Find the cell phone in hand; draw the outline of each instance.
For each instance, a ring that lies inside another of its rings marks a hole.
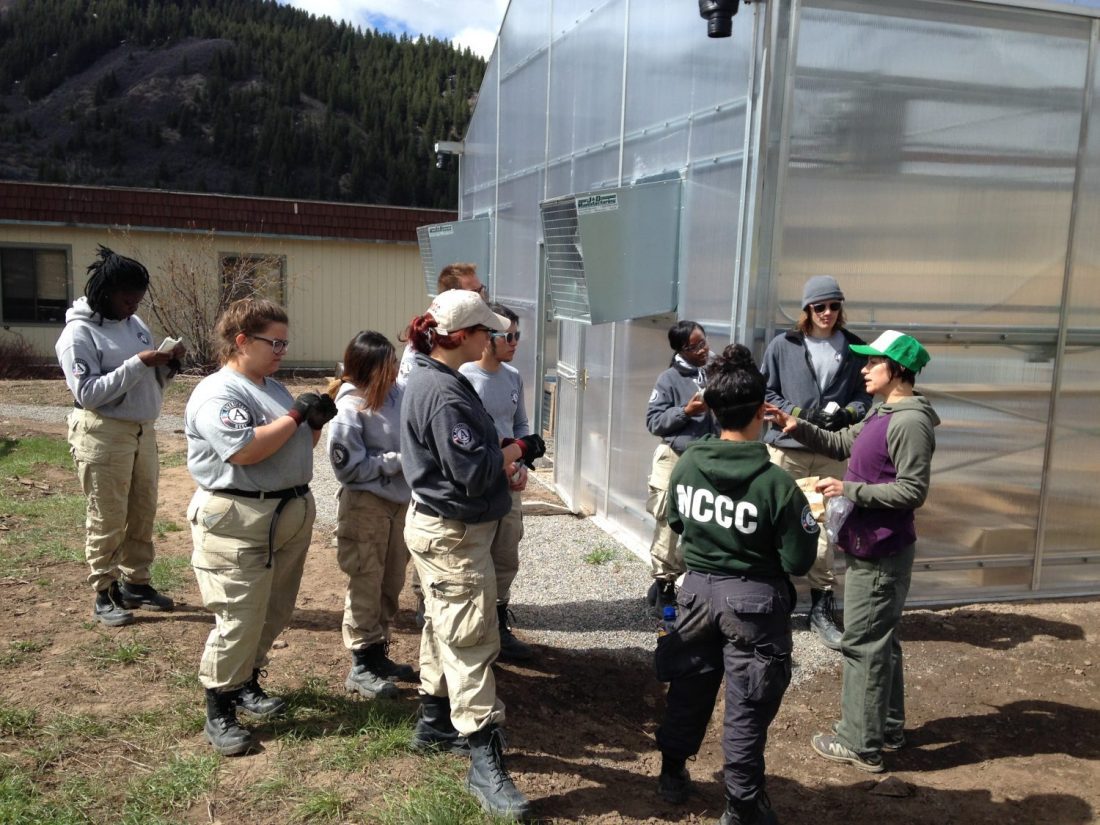
[[[161,353],[172,352],[176,347],[176,346],[182,342],[182,338],[173,338],[169,336],[165,338],[159,346],[157,351]]]

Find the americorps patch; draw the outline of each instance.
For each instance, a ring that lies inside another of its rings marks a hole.
[[[245,405],[240,402],[234,401],[225,403],[220,411],[220,419],[223,425],[232,429],[241,429],[246,428],[252,425],[252,417],[251,413]]]
[[[470,444],[473,439],[473,435],[467,424],[459,423],[452,428],[451,439],[457,446],[464,447]]]
[[[73,375],[78,378],[88,374],[89,370],[87,362],[82,359],[78,358],[73,361],[72,371]]]
[[[137,338],[146,346],[150,345],[150,340],[147,334],[143,331],[139,330],[137,334]]]
[[[812,534],[819,532],[820,528],[811,511],[810,505],[806,505],[803,510],[801,516],[801,520],[802,526],[805,532]]]
[[[347,449],[344,445],[338,443],[334,443],[331,448],[331,457],[333,465],[337,468],[342,468],[347,464],[349,457],[349,453]]]

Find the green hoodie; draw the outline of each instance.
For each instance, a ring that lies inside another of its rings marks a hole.
[[[692,443],[679,458],[669,483],[668,525],[681,536],[680,545],[687,570],[718,575],[751,575],[760,576],[805,575],[815,561],[819,527],[812,517],[806,498],[788,474],[770,461],[764,443],[725,441],[710,435]]]

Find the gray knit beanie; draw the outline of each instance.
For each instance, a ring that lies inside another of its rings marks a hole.
[[[827,275],[817,275],[808,279],[804,287],[801,306],[804,308],[812,304],[830,300],[845,300],[844,295],[834,277]]]

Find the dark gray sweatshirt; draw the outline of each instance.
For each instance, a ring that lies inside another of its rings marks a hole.
[[[443,517],[471,523],[481,523],[500,519],[511,509],[512,500],[504,470],[502,453],[495,425],[470,382],[462,375],[430,357],[417,353],[414,358],[415,367],[409,373],[401,408],[400,451],[406,480],[412,490],[412,497]]]

